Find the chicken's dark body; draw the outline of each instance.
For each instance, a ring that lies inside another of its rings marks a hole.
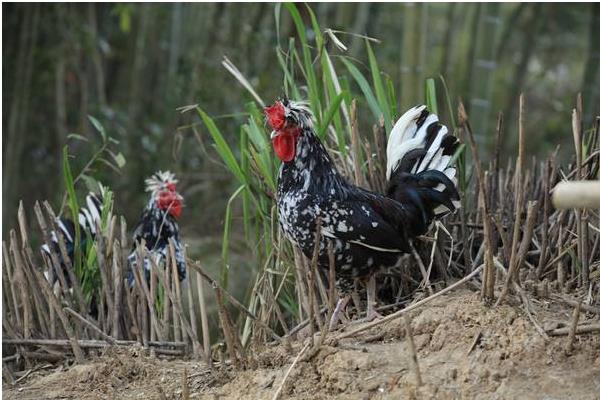
[[[452,199],[458,199],[453,183],[438,171],[423,171],[415,175],[409,172],[420,159],[409,160],[395,170],[391,177],[387,195],[372,192],[352,185],[338,172],[324,147],[312,130],[310,123],[304,122],[302,135],[298,139],[296,156],[293,160],[282,165],[278,180],[278,208],[280,225],[290,240],[298,246],[307,257],[311,258],[314,251],[317,226],[321,225],[318,265],[327,269],[329,265],[328,247],[333,248],[338,289],[344,293],[352,291],[354,278],[367,278],[382,267],[393,266],[402,254],[410,251],[410,241],[426,232],[435,215],[435,208],[442,204],[453,211]],[[433,189],[441,183],[451,187],[441,192]],[[448,152],[453,151],[455,139],[451,141],[447,140]]]
[[[394,265],[402,251],[407,251],[408,244],[402,235],[394,232],[388,222],[384,221],[374,208],[376,201],[388,201],[383,196],[366,191],[350,184],[338,173],[321,143],[317,142],[314,137],[303,136],[299,141],[299,154],[293,162],[284,164],[280,172],[278,192],[278,207],[281,226],[289,238],[310,258],[314,251],[317,225],[320,218],[321,228],[318,265],[327,269],[329,265],[328,247],[333,247],[338,288],[348,292],[352,287],[353,278],[365,277],[380,267]],[[377,251],[354,242],[368,239],[375,246],[383,246],[394,251]],[[401,205],[396,205],[397,211],[403,211]],[[333,233],[334,237],[330,237],[328,233]]]

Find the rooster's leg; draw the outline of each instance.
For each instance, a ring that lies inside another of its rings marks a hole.
[[[350,295],[345,295],[339,299],[333,312],[329,326],[329,330],[333,330],[336,326],[338,322],[340,317],[340,313],[345,309],[350,299]]]
[[[367,283],[367,313],[366,320],[369,321],[381,317],[381,316],[375,309],[377,304],[376,291],[376,284],[375,275],[371,275]]]

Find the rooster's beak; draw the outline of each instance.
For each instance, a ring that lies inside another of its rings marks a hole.
[[[271,141],[273,139],[280,134],[280,133],[274,130],[271,133],[270,137]]]

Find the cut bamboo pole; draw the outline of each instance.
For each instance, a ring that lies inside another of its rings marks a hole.
[[[208,321],[208,311],[207,313],[204,285],[204,281],[201,276],[198,272],[194,271],[194,275],[196,276],[198,296],[199,300],[200,308],[200,314],[202,329],[202,336],[204,352],[205,360],[209,365],[211,364],[210,343],[210,333]],[[188,266],[190,261],[187,261]],[[190,281],[191,284],[191,278]]]
[[[120,327],[120,323],[122,315],[123,283],[123,269],[121,263],[122,258],[121,255],[121,248],[118,240],[115,240],[113,244],[112,259],[112,265],[113,269],[112,274],[113,279],[114,295],[112,315],[112,336],[117,339],[121,337]]]

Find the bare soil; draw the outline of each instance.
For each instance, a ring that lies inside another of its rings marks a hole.
[[[281,392],[281,399],[600,399],[600,334],[578,335],[572,354],[566,352],[567,337],[552,337],[547,341],[538,333],[527,316],[517,304],[490,308],[482,304],[475,292],[463,289],[441,297],[411,313],[414,338],[424,385],[417,388],[410,360],[403,320],[391,321],[354,338],[341,341],[336,347],[324,346],[311,360],[298,362],[291,372]],[[170,361],[157,358],[141,348],[109,351],[86,364],[52,370],[40,369],[14,387],[4,386],[4,399],[182,399],[184,370],[186,370],[190,399],[271,399],[281,384],[285,374],[304,343],[294,343],[292,353],[279,345],[256,350],[251,358],[254,368],[235,370],[230,366],[210,369],[198,361]],[[540,324],[546,327],[556,327],[569,321],[573,309],[550,301],[533,300],[532,307]]]

